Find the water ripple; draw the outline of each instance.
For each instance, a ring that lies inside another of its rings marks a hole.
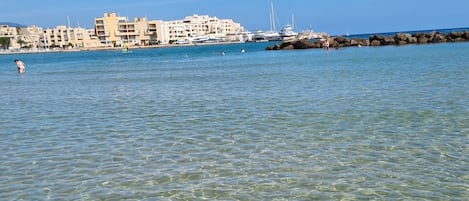
[[[349,49],[327,53],[317,50],[282,52],[249,51],[244,55],[235,55],[226,48],[227,56],[221,58],[211,55],[219,46],[192,49],[138,50],[124,57],[115,52],[73,53],[65,59],[63,55],[47,54],[49,61],[59,58],[55,64],[42,64],[43,58],[25,55],[25,59],[39,67],[18,78],[13,74],[1,75],[0,117],[0,197],[9,200],[304,200],[463,200],[468,197],[469,129],[468,80],[467,55],[468,43],[397,47]],[[191,57],[174,61],[181,52],[188,52]],[[432,57],[435,52],[452,55]],[[231,51],[238,51],[241,45],[233,45]],[[445,51],[452,45],[459,46],[453,51]],[[81,62],[85,57],[90,63]]]

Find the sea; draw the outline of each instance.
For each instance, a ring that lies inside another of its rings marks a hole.
[[[468,200],[469,193],[469,42],[417,45],[369,47],[353,47],[327,51],[320,49],[277,51],[264,51],[268,43],[255,43],[144,49],[132,49],[126,54],[119,50],[0,55],[0,200]],[[13,59],[21,59],[26,65],[26,74],[18,75]]]

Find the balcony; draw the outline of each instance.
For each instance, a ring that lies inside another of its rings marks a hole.
[[[102,20],[96,20],[95,23],[97,25],[104,25],[104,21]]]
[[[137,36],[141,33],[138,31],[133,31],[129,32],[123,31],[116,31],[115,34],[117,36]]]
[[[97,34],[97,36],[101,37],[102,36],[109,36],[109,33],[105,31],[98,31]]]

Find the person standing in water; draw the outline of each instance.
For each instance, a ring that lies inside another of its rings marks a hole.
[[[18,71],[19,74],[21,74],[25,73],[25,66],[23,62],[19,60],[15,59],[14,61],[16,64]]]
[[[327,38],[326,40],[323,44],[323,48],[327,51],[329,51],[330,45],[329,41]]]

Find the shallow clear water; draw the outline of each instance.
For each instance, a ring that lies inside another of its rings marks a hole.
[[[469,198],[469,43],[448,43],[446,44],[351,48],[326,52],[322,50],[264,51],[265,44],[245,44],[157,49],[136,49],[126,55],[116,51],[7,55],[0,55],[0,198],[7,200],[312,200],[463,200]],[[18,76],[13,61],[17,57],[26,63],[26,74]],[[240,54],[241,47],[246,49],[246,54]],[[226,56],[219,56],[225,50]]]

